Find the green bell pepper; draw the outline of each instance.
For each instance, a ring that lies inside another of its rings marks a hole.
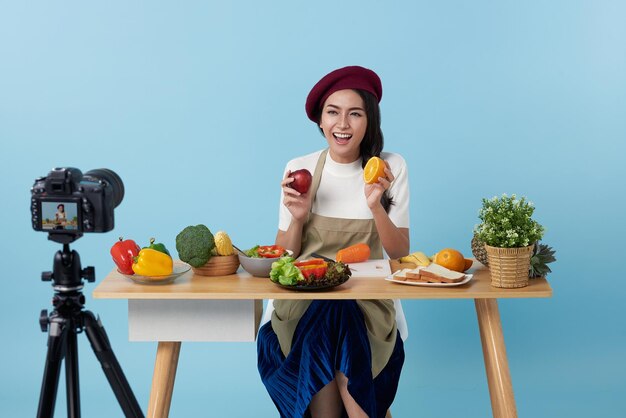
[[[167,249],[163,243],[155,243],[155,238],[150,238],[150,245],[147,247],[143,247],[144,249],[147,248],[153,249],[160,252],[170,255],[169,251]]]

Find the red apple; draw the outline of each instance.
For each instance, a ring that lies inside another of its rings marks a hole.
[[[303,194],[308,192],[312,181],[312,176],[310,172],[306,169],[302,169],[291,172],[290,177],[294,178],[294,181],[289,184],[290,187]]]

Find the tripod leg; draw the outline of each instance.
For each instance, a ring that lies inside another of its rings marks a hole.
[[[126,417],[131,417],[144,418],[143,413],[117,360],[113,352],[109,341],[103,326],[94,316],[90,311],[83,311],[82,316],[86,333],[95,354],[100,363],[112,389]]]
[[[54,311],[50,316],[49,323],[47,349],[47,353],[44,371],[37,415],[38,418],[44,418],[53,417],[60,375],[60,366],[65,354],[65,347],[68,332],[65,319],[58,317]]]
[[[79,379],[78,366],[78,359],[77,336],[75,330],[75,325],[70,318],[67,328],[65,364],[67,411],[69,418],[81,418],[80,401]]]

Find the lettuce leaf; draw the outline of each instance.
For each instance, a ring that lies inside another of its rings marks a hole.
[[[252,248],[244,251],[244,252],[248,257],[253,258],[261,258],[261,257],[258,253],[259,245],[257,245]]]
[[[287,256],[283,257],[272,263],[272,269],[270,272],[270,279],[274,282],[280,283],[282,285],[296,285],[299,281],[303,281],[304,277],[299,269],[294,264],[295,260],[294,258]]]

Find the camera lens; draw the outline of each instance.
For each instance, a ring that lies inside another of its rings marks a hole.
[[[91,177],[103,180],[112,188],[113,207],[117,207],[121,202],[124,196],[124,186],[122,181],[120,177],[113,171],[109,169],[102,168],[100,169],[94,169],[89,171],[84,174],[85,177]]]

